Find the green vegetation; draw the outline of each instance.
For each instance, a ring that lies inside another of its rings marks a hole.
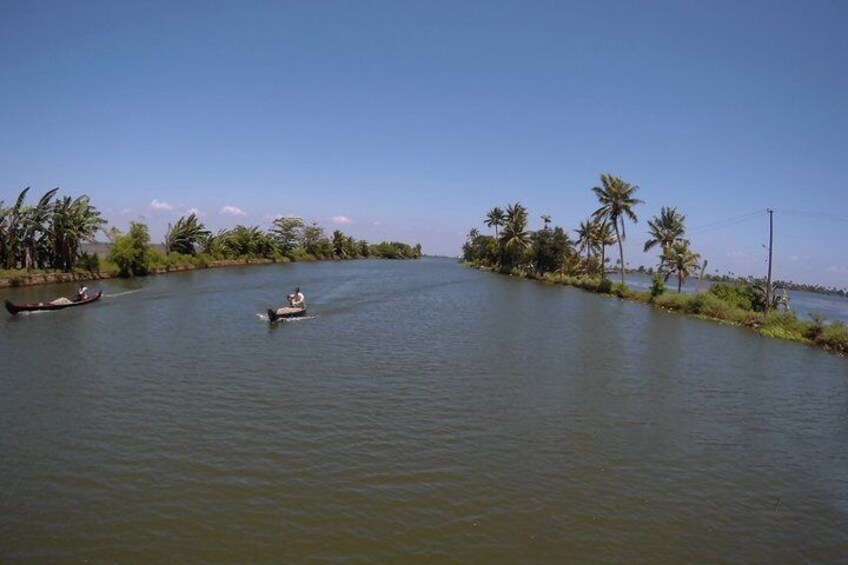
[[[55,198],[58,188],[49,191],[33,206],[26,205],[26,196],[31,188],[27,187],[19,195],[11,207],[4,207],[4,201],[0,201],[0,264],[8,270],[24,269],[28,271],[46,269],[62,270],[68,273],[74,269],[80,256],[80,244],[85,241],[94,241],[95,234],[105,222],[95,207],[91,205],[88,196]]]
[[[306,224],[301,218],[281,218],[274,221],[270,231],[264,231],[257,226],[238,225],[231,229],[212,233],[192,214],[170,225],[166,235],[164,251],[150,246],[146,225],[133,223],[127,235],[112,231],[113,244],[108,259],[117,266],[120,276],[137,276],[155,269],[172,269],[210,266],[221,261],[273,261],[278,262],[374,258],[397,259],[417,259],[421,257],[421,245],[412,246],[398,242],[385,242],[374,244],[348,236],[339,230],[334,231],[331,238],[326,237],[324,230],[316,224]]]
[[[85,196],[56,198],[59,188],[50,190],[33,206],[26,205],[26,197],[30,189],[26,188],[21,192],[12,206],[7,207],[0,200],[0,269],[0,278],[8,279],[13,285],[26,284],[26,276],[61,272],[93,277],[99,273],[116,274],[127,277],[144,275],[154,270],[166,270],[208,266],[227,261],[301,261],[370,258],[401,259],[417,259],[421,257],[421,246],[392,241],[374,244],[348,236],[340,230],[335,230],[330,238],[326,236],[323,228],[315,223],[307,224],[300,218],[291,217],[274,220],[268,232],[257,226],[241,225],[211,233],[194,212],[168,225],[163,246],[151,245],[147,225],[131,221],[127,234],[114,227],[102,228],[107,222]],[[95,235],[102,229],[111,243],[107,257],[82,252],[81,243],[95,241]]]
[[[621,284],[625,284],[624,276],[625,264],[623,248],[623,240],[625,236],[625,218],[629,219],[635,223],[639,220],[632,209],[637,205],[644,202],[632,196],[639,188],[624,181],[620,178],[607,174],[601,174],[601,186],[593,187],[593,191],[602,206],[593,213],[593,217],[596,221],[600,221],[602,225],[611,224],[615,233],[615,238],[618,242],[620,262]]]
[[[486,270],[580,288],[589,291],[644,303],[668,310],[749,328],[765,336],[803,342],[842,354],[848,353],[848,329],[843,322],[828,323],[819,315],[808,321],[800,320],[790,312],[778,313],[779,297],[775,298],[771,312],[765,313],[768,293],[762,284],[743,283],[739,284],[714,283],[708,291],[689,295],[681,294],[685,281],[702,268],[701,256],[692,250],[690,241],[686,239],[685,216],[672,207],[662,207],[660,215],[648,221],[649,240],[645,244],[645,251],[657,247],[660,253],[651,289],[645,292],[630,290],[624,282],[623,240],[625,236],[625,218],[637,222],[633,208],[643,202],[632,196],[638,188],[616,177],[601,174],[601,185],[592,188],[601,206],[575,230],[577,241],[570,240],[567,230],[557,226],[552,228],[550,215],[542,215],[543,228],[534,232],[527,228],[528,210],[518,202],[507,206],[505,212],[498,206],[485,213],[485,225],[494,229],[494,236],[481,234],[477,229],[470,230],[463,248],[464,264]],[[617,243],[619,252],[618,266],[622,282],[614,284],[607,277],[606,248]],[[665,284],[672,275],[677,279],[677,293],[667,293]],[[653,268],[640,268],[641,272],[654,273]]]
[[[147,226],[141,223],[131,222],[129,233],[117,236],[110,249],[108,259],[118,266],[119,275],[124,277],[135,276],[143,276],[147,274],[150,268],[150,241]]]

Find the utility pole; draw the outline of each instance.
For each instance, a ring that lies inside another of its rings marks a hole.
[[[766,303],[765,310],[767,314],[771,308],[772,296],[772,267],[773,245],[773,217],[774,209],[767,209],[769,216],[769,226],[768,269],[766,293]]]

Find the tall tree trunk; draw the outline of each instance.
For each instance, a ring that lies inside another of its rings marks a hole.
[[[683,281],[682,273],[679,273],[678,276],[678,293],[679,295],[682,291],[682,287]]]
[[[600,269],[600,274],[602,279],[606,278],[605,267],[605,245],[601,245]]]
[[[621,284],[623,285],[625,284],[624,277],[624,266],[623,247],[621,238],[619,234],[618,221],[614,221],[614,229],[616,234],[616,238],[618,242],[620,254],[620,262]]]

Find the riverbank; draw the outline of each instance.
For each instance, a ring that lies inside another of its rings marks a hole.
[[[60,272],[44,271],[28,272],[23,270],[17,271],[0,271],[0,288],[11,288],[75,282],[112,279],[120,276],[117,269],[104,271],[92,272],[79,271],[71,272]],[[208,262],[184,263],[152,267],[148,271],[148,275],[156,275],[202,269],[250,265],[264,265],[291,262],[288,258],[275,259],[216,260]]]
[[[848,352],[848,327],[840,320],[827,325],[822,318],[809,321],[799,320],[794,314],[773,312],[767,314],[742,307],[730,297],[722,297],[711,291],[689,294],[680,294],[662,291],[636,291],[624,285],[613,283],[609,280],[584,276],[577,277],[548,273],[542,275],[501,273],[494,269],[471,262],[464,262],[467,266],[490,272],[540,281],[546,283],[573,287],[598,294],[611,296],[660,308],[665,311],[684,314],[703,319],[746,328],[766,337],[783,339],[817,347],[844,357]]]

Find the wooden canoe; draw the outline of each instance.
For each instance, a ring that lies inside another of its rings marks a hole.
[[[100,299],[102,294],[102,290],[95,295],[87,299],[74,301],[64,304],[39,303],[25,304],[21,304],[17,305],[8,300],[5,300],[5,307],[12,315],[22,312],[59,310],[67,308],[80,306],[92,303]]]
[[[302,317],[306,315],[306,308],[282,307],[275,310],[273,309],[268,309],[267,312],[268,318],[271,323],[281,320],[293,318]]]

